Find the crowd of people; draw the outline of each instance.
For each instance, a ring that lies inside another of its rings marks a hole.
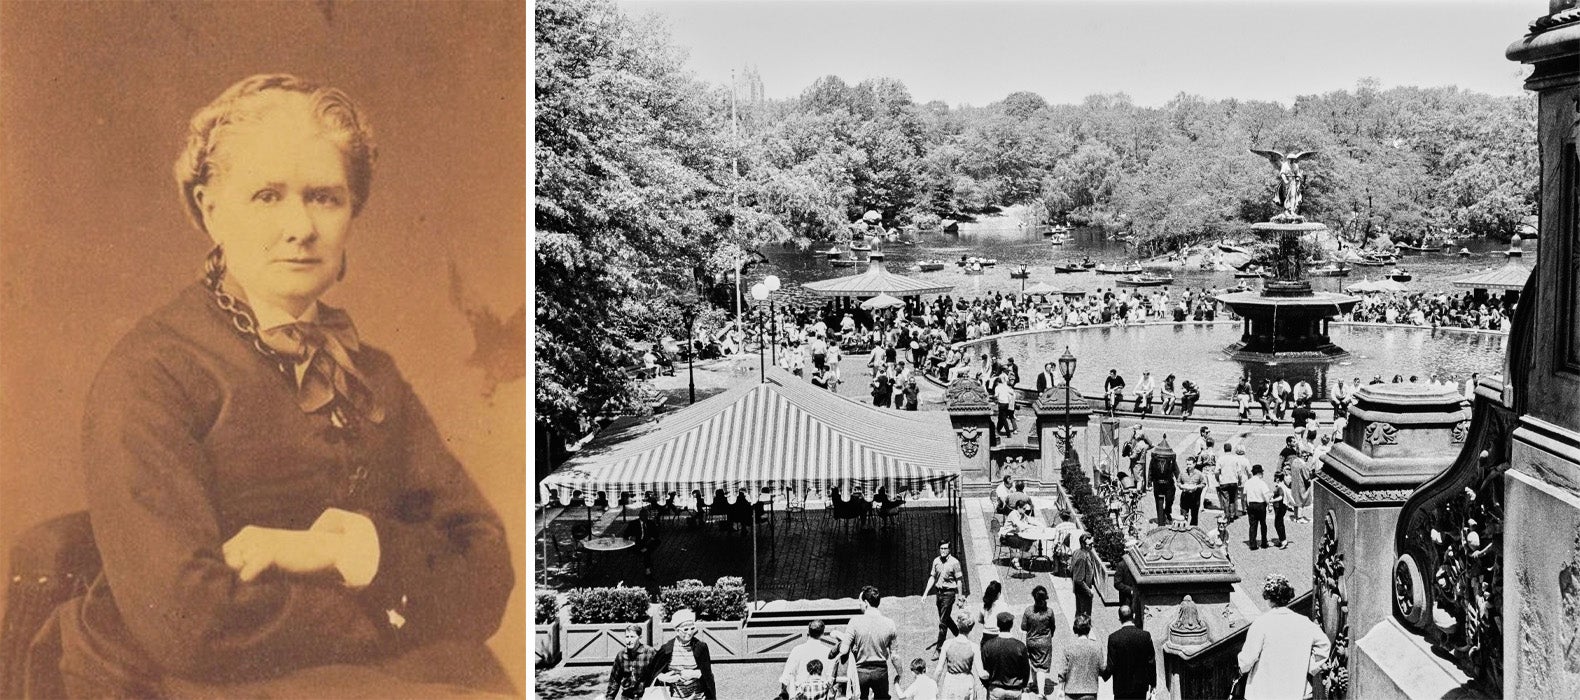
[[[1460,294],[1414,292],[1364,296],[1350,314],[1348,320],[1358,322],[1398,324],[1437,328],[1463,328],[1509,332],[1516,305],[1487,297],[1479,297],[1471,292]]]
[[[899,626],[881,610],[882,596],[876,587],[865,586],[858,595],[860,612],[841,629],[833,632],[823,620],[809,621],[805,641],[790,650],[778,678],[780,700],[832,700],[839,698],[930,700],[1045,698],[1095,699],[1107,682],[1115,699],[1148,698],[1155,691],[1158,677],[1152,634],[1144,629],[1128,604],[1117,609],[1120,628],[1101,643],[1092,637],[1093,621],[1089,612],[1077,613],[1071,621],[1072,640],[1056,651],[1054,639],[1057,622],[1046,586],[1034,587],[1030,603],[1017,614],[1007,606],[999,581],[988,582],[977,611],[957,600],[960,565],[944,543],[926,588],[938,592],[941,631],[932,658],[914,657],[907,662],[895,651]],[[611,700],[642,700],[657,686],[672,700],[716,700],[719,696],[708,644],[697,637],[696,614],[688,608],[671,613],[674,636],[656,649],[643,642],[641,625],[629,625],[624,632],[624,645],[611,664],[605,697]],[[1273,575],[1264,586],[1264,596],[1274,608],[1252,623],[1237,664],[1258,697],[1299,697],[1306,691],[1304,674],[1290,673],[1287,668],[1306,668],[1305,656],[1317,667],[1326,657],[1329,645],[1322,631],[1303,617],[1277,614],[1294,598],[1287,579]],[[910,670],[910,682],[901,689],[902,669]],[[971,638],[980,625],[980,637]]]
[[[1202,509],[1220,511],[1216,528],[1210,531],[1221,541],[1228,539],[1228,526],[1243,517],[1248,523],[1247,541],[1251,550],[1274,547],[1288,548],[1292,542],[1286,531],[1286,518],[1309,523],[1308,510],[1312,500],[1312,482],[1321,465],[1321,458],[1342,440],[1343,422],[1342,415],[1331,430],[1318,430],[1314,420],[1287,437],[1272,467],[1254,463],[1247,457],[1244,436],[1219,443],[1208,426],[1202,426],[1196,438],[1181,444],[1172,463],[1165,459],[1148,459],[1155,445],[1138,424],[1121,449],[1121,455],[1129,458],[1128,470],[1120,470],[1117,477],[1121,488],[1152,494],[1157,524],[1166,526],[1176,518],[1199,526]],[[1277,536],[1269,540],[1269,523]]]

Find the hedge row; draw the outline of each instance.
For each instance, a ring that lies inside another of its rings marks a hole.
[[[1094,548],[1099,557],[1117,569],[1121,567],[1125,548],[1124,538],[1109,517],[1107,506],[1095,491],[1085,470],[1077,459],[1066,459],[1061,468],[1061,482],[1074,508],[1081,514],[1084,527],[1093,536]]]
[[[718,579],[714,586],[705,586],[700,580],[688,579],[660,590],[658,601],[664,608],[666,619],[680,608],[691,608],[700,621],[731,621],[744,619],[748,609],[747,593],[741,578],[725,576]],[[653,601],[645,589],[638,587],[573,588],[567,595],[571,623],[596,624],[642,622],[648,619],[648,609]],[[543,621],[545,605],[553,605],[553,594],[538,594],[537,601],[539,622]]]

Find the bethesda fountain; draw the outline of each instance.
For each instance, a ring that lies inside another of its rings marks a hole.
[[[1279,185],[1276,200],[1283,210],[1269,222],[1251,224],[1251,228],[1276,246],[1271,267],[1272,278],[1266,280],[1260,292],[1247,291],[1223,294],[1215,297],[1245,321],[1241,340],[1226,347],[1224,351],[1237,360],[1259,362],[1323,362],[1343,357],[1349,354],[1329,339],[1328,323],[1334,317],[1350,311],[1359,301],[1358,297],[1335,293],[1315,292],[1304,274],[1306,260],[1301,241],[1306,235],[1325,229],[1324,224],[1306,221],[1298,212],[1304,175],[1300,171],[1299,162],[1316,154],[1310,151],[1287,155],[1277,151],[1252,149],[1253,153],[1266,157],[1278,169]]]

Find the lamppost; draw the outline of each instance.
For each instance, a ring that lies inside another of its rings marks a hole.
[[[688,343],[687,347],[689,404],[695,404],[694,360],[697,352],[694,337],[694,323],[696,318],[697,308],[695,300],[688,300],[682,304],[681,313],[688,329]]]
[[[765,282],[760,282],[752,286],[750,293],[752,298],[758,302],[756,312],[759,318],[763,319],[764,311],[760,303],[769,299],[770,293],[769,285]],[[763,326],[767,324],[765,320],[758,324],[759,350],[760,383],[766,382],[764,360],[765,354],[764,347]]]
[[[781,280],[775,275],[768,275],[762,282],[770,295],[768,299],[769,303],[770,330],[771,358],[777,366],[777,314],[774,301],[770,294],[779,290],[781,286]]]
[[[1064,411],[1065,415],[1064,426],[1065,431],[1064,444],[1066,456],[1070,453],[1073,447],[1073,436],[1070,413],[1071,387],[1071,382],[1075,373],[1078,359],[1072,354],[1067,346],[1065,351],[1058,361],[1061,375],[1064,383],[1065,395]]]

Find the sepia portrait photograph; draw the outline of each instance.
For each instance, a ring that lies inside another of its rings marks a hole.
[[[855,700],[1580,697],[1580,50],[1578,0],[538,0],[533,6],[533,694],[547,700]]]
[[[0,650],[0,698],[170,697],[411,698],[524,696],[528,573],[526,482],[526,6],[518,2],[6,2],[0,3],[0,568],[6,575]]]

